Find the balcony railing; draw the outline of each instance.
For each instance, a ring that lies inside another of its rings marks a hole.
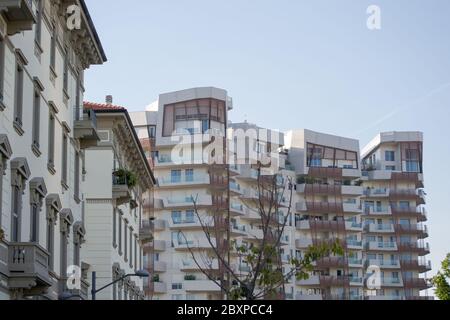
[[[44,249],[38,245],[33,243],[9,243],[9,269],[10,277],[9,284],[10,288],[23,289],[41,288],[45,289],[52,285],[52,281],[49,276],[49,264],[50,254]]]
[[[80,147],[83,149],[96,146],[100,139],[97,132],[97,120],[95,112],[91,110],[83,110],[83,112],[81,115],[77,113],[75,114],[74,129],[74,138],[80,140]]]

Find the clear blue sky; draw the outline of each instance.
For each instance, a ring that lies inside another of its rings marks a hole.
[[[106,94],[114,95],[115,103],[126,106],[132,111],[141,110],[161,93],[199,86],[215,86],[227,89],[235,101],[235,109],[231,115],[233,121],[247,120],[274,129],[304,128],[357,138],[364,144],[380,131],[403,130],[419,130],[425,133],[425,173],[433,267],[436,269],[450,248],[450,19],[450,0],[370,0],[307,0],[300,1],[234,0],[130,0],[126,1],[86,0],[110,62],[102,66],[93,67],[86,75],[86,99],[102,102]],[[380,5],[382,16],[382,30],[370,32],[366,26],[366,8],[372,4]]]

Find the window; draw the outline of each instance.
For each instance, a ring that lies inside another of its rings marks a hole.
[[[186,213],[186,222],[189,223],[193,223],[195,222],[194,211],[192,210],[187,210]]]
[[[399,201],[399,208],[402,209],[409,209],[410,207],[410,202],[408,201]]]
[[[40,103],[41,99],[39,90],[35,89],[34,91],[33,108],[33,117],[32,138],[32,147],[35,149],[39,150],[40,146]]]
[[[54,22],[52,25],[51,35],[50,54],[50,67],[52,70],[54,74],[56,70],[55,66],[56,62],[56,44],[57,32],[56,25]]]
[[[386,166],[386,170],[389,171],[396,171],[396,166]]]
[[[137,235],[135,235],[134,248],[134,264],[135,270],[138,270],[138,261],[137,257],[138,251],[138,239]]]
[[[118,229],[119,233],[118,235],[119,241],[119,255],[122,255],[122,224],[123,217],[122,216],[123,213],[120,210],[119,223]]]
[[[182,214],[181,211],[173,211],[172,214],[172,220],[174,224],[180,224],[182,221],[182,216],[181,218]]]
[[[35,38],[35,42],[39,47],[40,49],[41,45],[42,25],[42,7],[43,1],[41,0],[37,0],[36,9],[36,14],[37,22],[36,20]]]
[[[64,189],[68,189],[67,186],[68,181],[67,177],[68,165],[68,134],[66,130],[63,130],[62,139],[62,175],[61,180],[62,178],[62,185],[66,188]]]
[[[14,126],[16,130],[21,136],[23,133],[22,125],[23,125],[22,119],[23,113],[23,89],[24,73],[23,66],[18,60],[16,67],[15,95],[14,116]]]
[[[419,163],[416,161],[406,161],[406,172],[412,172],[414,173],[419,172]]]
[[[68,98],[68,86],[69,68],[69,50],[70,49],[66,48],[64,58],[63,80],[63,93],[65,96],[65,98]]]
[[[55,136],[55,117],[52,111],[50,111],[49,120],[48,144],[48,167],[51,173],[54,174],[55,170],[54,166],[55,166],[54,160],[55,146],[54,148]]]
[[[80,182],[80,156],[78,152],[75,152],[75,164],[74,183],[74,197],[77,202],[80,202],[79,194]]]
[[[117,246],[117,210],[115,207],[113,210],[113,247],[116,248]]]
[[[129,232],[129,264],[130,268],[133,268],[133,229],[130,225]]]
[[[5,43],[4,39],[0,36],[0,111],[4,110],[3,100],[4,82],[4,76],[5,56]]]
[[[74,248],[73,255],[73,264],[76,266],[80,267],[81,265],[80,256],[80,252],[81,246],[84,241],[85,232],[83,226],[82,222],[78,222],[74,224],[73,229],[73,244]]]
[[[125,262],[128,262],[128,243],[127,245],[128,239],[128,234],[127,236],[128,230],[128,222],[125,218],[124,223],[124,258]]]
[[[395,161],[395,151],[385,151],[385,161]]]
[[[154,126],[148,126],[148,134],[149,138],[155,138],[156,136],[156,127]]]
[[[193,182],[194,180],[194,170],[192,169],[187,169],[185,172],[186,183],[187,182]]]
[[[35,178],[30,181],[30,242],[39,243],[39,235],[40,217],[40,213],[42,206],[44,197],[46,196],[47,190],[43,178]]]
[[[182,290],[182,283],[172,283],[172,290]]]
[[[11,238],[12,242],[20,242],[20,232],[21,212],[21,201],[22,201],[21,197],[22,193],[19,187],[20,186],[13,186],[12,191],[12,229]]]
[[[206,133],[209,129],[209,121],[207,120],[202,120],[202,133]]]
[[[181,182],[181,170],[172,170],[171,173],[171,182],[173,183],[177,183]]]

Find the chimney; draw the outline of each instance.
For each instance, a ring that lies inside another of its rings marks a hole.
[[[107,95],[105,100],[106,102],[106,104],[111,105],[112,105],[113,101],[113,96],[111,95]]]

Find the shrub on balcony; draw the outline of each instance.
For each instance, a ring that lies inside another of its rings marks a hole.
[[[160,279],[159,274],[156,274],[154,275],[152,280],[154,281],[152,282],[158,282],[156,283],[160,282]]]
[[[185,281],[194,281],[196,280],[196,276],[194,275],[186,275],[184,278]]]
[[[116,171],[115,170],[114,175],[117,179],[118,178],[119,183],[125,184],[130,188],[132,188],[136,186],[137,182],[137,176],[132,172],[128,170],[124,169],[120,169]]]

